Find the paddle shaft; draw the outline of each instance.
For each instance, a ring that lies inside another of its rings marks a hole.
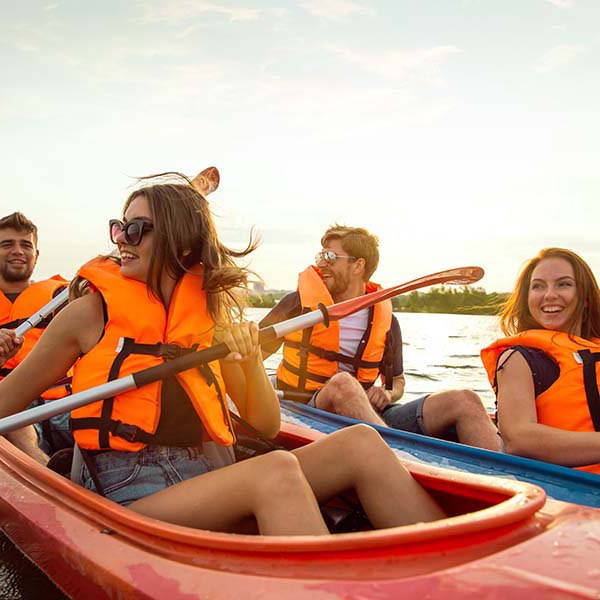
[[[22,323],[14,330],[16,335],[20,336],[24,335],[33,328],[45,318],[68,301],[69,291],[67,287],[42,308],[36,312]]]
[[[224,358],[230,351],[226,344],[222,343],[196,352],[191,352],[180,357],[61,399],[0,419],[0,435],[72,410],[99,400],[119,394],[196,367],[201,364],[207,363]],[[439,283],[441,279],[448,284],[450,274],[462,283],[469,277],[473,278],[473,266],[461,269],[455,269],[420,278],[392,288],[380,290],[327,307],[320,305],[318,309],[278,323],[263,329],[259,333],[259,342],[263,344],[297,331],[323,323],[327,326],[331,320],[338,320],[383,300],[415,289]],[[484,272],[479,268],[477,281]]]
[[[48,419],[53,416],[71,411],[82,406],[138,388],[161,379],[165,379],[179,372],[194,368],[201,364],[221,359],[228,355],[230,351],[226,344],[222,343],[203,350],[189,353],[177,358],[101,385],[21,412],[11,416],[0,419],[0,435],[25,426]],[[291,332],[321,323],[325,318],[319,309],[260,331],[259,338],[260,343],[266,343]]]

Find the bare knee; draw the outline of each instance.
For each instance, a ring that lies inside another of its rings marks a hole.
[[[321,400],[330,404],[337,413],[344,414],[347,408],[354,404],[367,403],[368,401],[361,385],[352,375],[346,372],[340,372],[332,377],[317,397],[317,403]]]
[[[336,436],[338,442],[342,447],[344,456],[356,456],[358,460],[366,462],[370,464],[374,457],[382,452],[388,453],[391,452],[383,439],[377,431],[368,425],[364,424],[357,424],[339,431],[331,435],[331,437]]]
[[[474,417],[486,415],[484,406],[478,395],[473,391],[469,389],[456,389],[433,394],[426,399],[424,409],[429,413],[433,411],[438,414],[444,414],[458,419],[464,416]]]
[[[456,396],[456,404],[461,410],[463,412],[471,414],[485,414],[485,409],[479,396],[473,391],[469,389],[461,389],[459,390],[455,390]]]
[[[284,499],[299,493],[305,493],[307,484],[299,462],[295,455],[285,450],[277,450],[257,459],[263,461],[262,469],[256,481],[258,492],[257,503],[279,502]]]

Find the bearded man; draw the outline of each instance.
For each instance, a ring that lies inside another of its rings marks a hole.
[[[22,338],[15,335],[14,329],[47,303],[67,286],[67,282],[59,276],[33,283],[31,279],[39,254],[37,227],[21,213],[17,212],[0,219],[0,379],[6,377],[27,355],[42,333],[47,321],[41,323],[29,332]],[[38,446],[38,435],[33,427],[27,427],[6,435],[14,444],[43,464],[46,464],[48,457]],[[44,438],[45,447],[49,452],[57,449],[53,443],[54,434],[50,435],[49,425],[38,428],[39,435]],[[55,398],[65,396],[69,390],[62,385],[43,394],[43,398]],[[68,438],[63,445],[68,445]]]
[[[287,336],[283,339],[283,358],[277,371],[276,387],[286,391],[305,392],[308,404],[318,408],[378,425],[451,440],[492,450],[500,450],[500,439],[479,397],[472,390],[450,390],[428,394],[419,399],[403,403],[399,402],[404,392],[405,382],[403,370],[402,339],[399,323],[392,313],[391,300],[386,300],[326,326],[322,324]],[[381,288],[370,280],[379,263],[378,238],[363,228],[334,225],[325,232],[321,240],[322,250],[316,254],[316,267],[310,266],[299,275],[298,290],[284,297],[260,323],[261,329],[318,307],[319,303],[329,305],[360,296]],[[263,357],[277,352],[282,340],[263,345]]]

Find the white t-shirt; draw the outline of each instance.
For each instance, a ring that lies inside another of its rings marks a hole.
[[[365,308],[349,316],[344,318],[339,321],[340,336],[339,349],[340,353],[349,356],[353,356],[357,353],[358,346],[364,334],[368,324],[369,308]],[[349,364],[340,362],[338,365],[339,371],[354,372],[354,366]]]

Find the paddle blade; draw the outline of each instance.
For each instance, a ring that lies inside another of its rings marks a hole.
[[[220,181],[220,175],[218,169],[213,166],[205,169],[195,176],[192,182],[194,186],[204,197],[214,192],[218,188]]]
[[[484,276],[484,270],[476,266],[469,266],[447,270],[424,276],[394,287],[380,290],[327,307],[328,319],[335,321],[382,301],[420,288],[441,284],[452,284],[465,285],[477,282]]]

